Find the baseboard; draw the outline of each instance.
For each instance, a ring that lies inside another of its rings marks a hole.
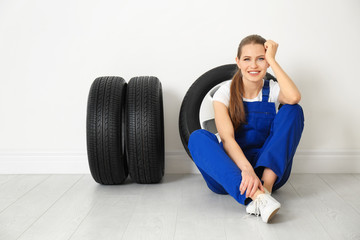
[[[297,173],[360,173],[360,150],[299,150],[295,155],[293,163],[293,167],[292,172]]]
[[[0,153],[0,174],[90,174],[88,165],[87,154],[84,152],[48,152],[28,153],[24,152],[12,153]],[[298,150],[294,158],[292,173],[360,173],[360,150]],[[199,173],[196,167],[185,151],[173,151],[165,153],[165,173],[169,174],[188,173]]]
[[[22,152],[17,153],[0,153],[0,174],[89,174],[90,172],[88,165],[87,154],[79,152],[40,152],[34,153]]]

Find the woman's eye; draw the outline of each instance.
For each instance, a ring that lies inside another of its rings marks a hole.
[[[265,58],[259,58],[260,62],[261,61],[265,60]]]
[[[245,59],[243,60],[245,61],[247,61],[251,60],[247,58]]]

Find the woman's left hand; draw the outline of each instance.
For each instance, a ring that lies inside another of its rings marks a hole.
[[[265,50],[266,50],[265,57],[268,62],[274,61],[278,46],[278,43],[275,42],[271,40],[267,40],[264,44]]]

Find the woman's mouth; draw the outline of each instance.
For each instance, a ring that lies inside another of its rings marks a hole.
[[[248,71],[248,72],[251,76],[255,76],[259,75],[260,71]]]

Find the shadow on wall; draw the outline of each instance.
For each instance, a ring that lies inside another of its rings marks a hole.
[[[164,115],[164,120],[165,142],[165,152],[173,151],[179,149],[183,149],[179,134],[178,120],[180,108],[182,100],[178,93],[169,89],[163,88],[163,93]]]

